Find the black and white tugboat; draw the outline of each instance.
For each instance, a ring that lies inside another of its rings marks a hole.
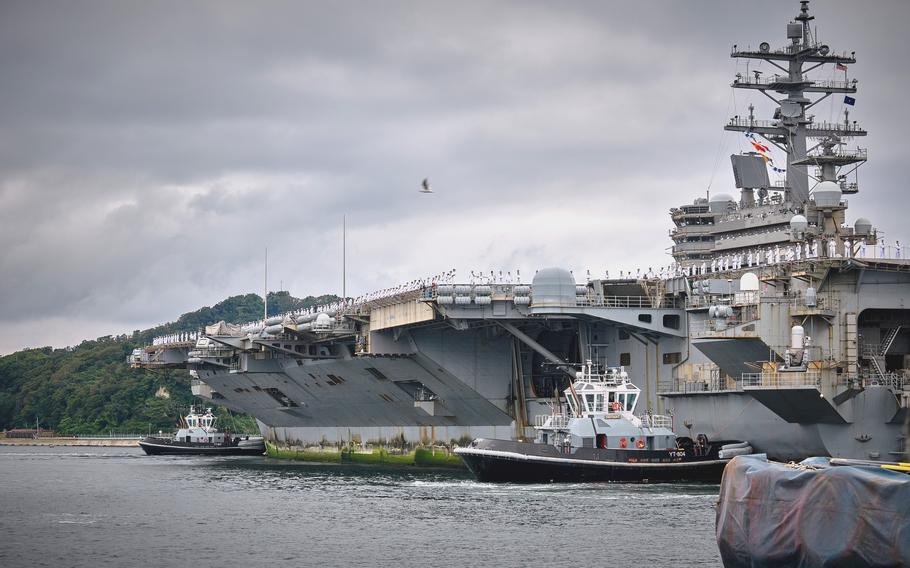
[[[139,444],[148,455],[262,455],[265,450],[263,437],[239,436],[232,436],[215,428],[216,417],[212,413],[211,408],[207,408],[204,414],[196,414],[195,407],[191,407],[189,414],[185,416],[185,427],[179,429],[172,438],[150,437],[140,439]]]
[[[641,390],[630,382],[624,367],[610,368],[604,373],[597,373],[589,360],[565,392],[566,403],[554,405],[552,415],[538,417],[537,439],[533,442],[486,439],[475,439],[469,447],[454,450],[480,481],[544,483],[549,482],[719,482],[725,465],[733,456],[753,453],[748,443],[739,441],[710,441],[703,436],[677,438],[672,429],[672,418],[648,413],[637,416],[633,413]]]

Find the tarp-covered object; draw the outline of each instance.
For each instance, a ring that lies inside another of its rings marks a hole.
[[[910,566],[910,475],[874,467],[835,466],[818,469],[802,469],[768,461],[762,456],[737,456],[726,465],[722,481],[717,511],[716,534],[721,557],[726,567],[831,567],[838,566],[861,567]]]
[[[208,336],[239,336],[241,332],[241,326],[234,324],[229,324],[222,320],[215,324],[205,326],[205,334]]]

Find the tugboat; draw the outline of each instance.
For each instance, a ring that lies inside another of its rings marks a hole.
[[[215,427],[216,418],[213,414],[211,408],[206,408],[204,415],[196,413],[195,407],[191,407],[189,414],[185,416],[186,428],[180,428],[172,438],[146,437],[140,440],[139,444],[148,455],[262,455],[265,450],[263,437],[239,436],[232,437],[224,432],[219,432]]]
[[[558,482],[702,482],[719,483],[726,463],[736,455],[752,454],[752,448],[744,441],[710,441],[702,434],[695,438],[677,437],[672,428],[672,417],[648,413],[637,416],[633,413],[641,391],[632,383],[624,367],[608,368],[604,373],[596,372],[590,359],[564,392],[566,401],[563,405],[557,400],[550,415],[539,417],[535,442],[525,442],[478,438],[468,447],[454,450],[479,481],[539,483]]]

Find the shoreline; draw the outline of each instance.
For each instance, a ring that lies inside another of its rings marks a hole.
[[[0,438],[0,446],[84,446],[107,447],[138,447],[138,439],[96,438],[50,437],[37,439],[29,438]]]

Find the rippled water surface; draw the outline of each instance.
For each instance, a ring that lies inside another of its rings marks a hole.
[[[719,566],[713,530],[717,486],[590,484],[558,485],[500,485],[475,483],[466,472],[379,469],[360,466],[312,465],[262,458],[147,457],[137,448],[0,447],[0,566],[383,566],[406,567],[445,566],[574,566]]]

